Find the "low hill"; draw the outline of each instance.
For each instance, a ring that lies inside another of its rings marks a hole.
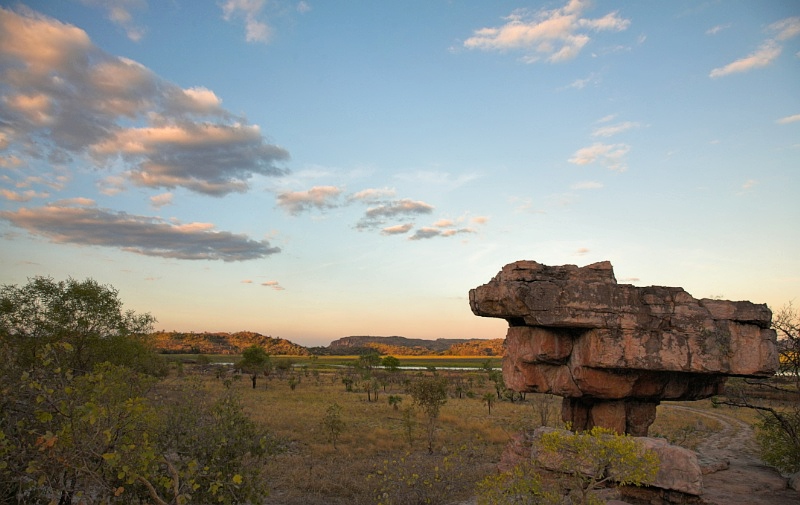
[[[240,354],[246,348],[252,345],[261,345],[270,355],[308,355],[309,351],[304,347],[282,338],[275,338],[252,332],[245,331],[234,333],[221,332],[213,333],[204,332],[199,333],[166,332],[162,331],[151,334],[153,343],[157,351],[163,353],[212,354]]]
[[[504,339],[493,339],[489,340],[477,339],[446,339],[442,338],[434,340],[414,339],[398,336],[349,336],[333,341],[328,347],[326,353],[324,348],[315,348],[314,351],[323,354],[359,354],[371,350],[387,355],[428,355],[433,354],[475,356],[499,356],[503,354],[503,345]]]

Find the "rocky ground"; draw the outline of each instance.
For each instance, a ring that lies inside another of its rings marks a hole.
[[[700,463],[703,470],[703,491],[702,499],[696,503],[707,505],[800,505],[800,492],[787,488],[787,479],[771,468],[767,466],[759,459],[753,429],[746,423],[722,413],[673,404],[667,408],[687,411],[714,419],[721,424],[722,429],[708,436],[697,448]],[[612,505],[629,505],[624,501],[614,500],[614,492],[607,497]],[[475,505],[477,500],[473,499],[457,505]]]
[[[704,472],[703,487],[704,485],[703,501],[709,505],[800,505],[800,492],[787,489],[786,479],[776,471],[764,465],[758,457],[753,431],[747,423],[721,413],[670,404],[669,408],[691,411],[696,414],[712,418],[721,423],[723,428],[710,436],[699,445],[697,449]]]

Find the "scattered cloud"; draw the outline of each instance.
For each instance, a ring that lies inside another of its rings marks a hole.
[[[299,3],[298,1],[296,8],[299,13],[303,14],[308,12],[312,10],[312,7],[305,1],[300,1]]]
[[[109,20],[124,29],[128,38],[133,41],[138,42],[144,36],[145,30],[136,24],[133,19],[132,11],[147,8],[147,0],[79,0],[85,5],[104,9]]]
[[[245,37],[247,42],[257,42],[266,43],[270,41],[272,35],[272,31],[268,24],[262,21],[262,13],[266,0],[225,0],[221,5],[223,12],[223,17],[226,21],[230,21],[235,18],[244,18],[246,36]]]
[[[748,56],[738,59],[724,66],[713,69],[709,75],[712,79],[725,76],[736,73],[746,72],[758,68],[767,66],[777,59],[782,51],[782,42],[800,35],[800,17],[790,17],[777,22],[770,25],[767,30],[775,35],[763,42],[759,48]]]
[[[381,230],[381,234],[386,235],[394,235],[405,234],[413,228],[413,223],[407,223],[403,224],[386,227]]]
[[[757,50],[746,57],[737,60],[722,67],[713,69],[709,74],[711,78],[717,78],[735,73],[744,72],[769,65],[773,61],[781,54],[781,48],[775,41],[771,40],[766,42]]]
[[[589,85],[596,85],[600,83],[600,78],[594,72],[587,77],[583,79],[577,79],[568,85],[569,88],[579,89],[583,89]]]
[[[280,193],[277,197],[277,203],[282,209],[291,215],[297,215],[305,211],[313,209],[323,210],[337,207],[339,197],[343,190],[334,186],[316,186],[306,191],[286,192]]]
[[[628,278],[623,278],[618,281],[622,282],[636,282],[640,281],[640,278],[638,277],[626,277]]]
[[[623,122],[621,123],[612,125],[608,125],[596,128],[591,135],[593,137],[610,137],[631,129],[639,128],[641,125],[637,122]]]
[[[173,200],[173,194],[168,192],[169,193],[164,193],[156,195],[150,197],[151,205],[158,209],[162,207],[167,205],[171,205]]]
[[[40,193],[33,190],[27,190],[22,192],[18,192],[5,189],[0,189],[0,196],[9,201],[20,202],[26,202],[31,200],[35,198],[46,198],[50,195],[44,192]]]
[[[51,166],[63,166],[77,158],[117,171],[103,188],[109,195],[121,191],[130,183],[145,187],[171,189],[182,187],[203,194],[218,196],[248,190],[247,180],[255,175],[271,176],[286,173],[277,165],[288,158],[288,152],[278,146],[267,143],[258,127],[224,109],[219,98],[210,90],[200,87],[184,89],[161,78],[137,62],[108,54],[94,45],[83,30],[23,8],[17,11],[0,8],[0,57],[5,63],[0,69],[0,80],[4,85],[0,121],[3,126],[0,147],[5,146],[4,158],[16,157],[26,164],[40,160]]]
[[[594,181],[582,181],[572,185],[570,188],[573,190],[583,190],[600,189],[604,187],[602,183]]]
[[[441,219],[432,224],[435,227],[440,228],[444,228],[451,227],[455,226],[455,222],[453,220],[449,219]]]
[[[723,25],[717,25],[707,30],[706,33],[708,35],[715,35],[731,27],[731,24],[727,24]]]
[[[800,121],[800,114],[796,114],[794,115],[788,116],[781,118],[776,121],[779,124],[787,124],[796,122]]]
[[[280,252],[279,248],[273,247],[266,241],[255,241],[245,235],[215,230],[212,223],[180,223],[93,207],[53,204],[42,207],[0,212],[0,218],[32,234],[48,238],[51,242],[111,247],[142,255],[176,259],[203,260],[241,261],[262,258]]]
[[[417,171],[417,172],[401,174],[396,176],[399,180],[427,185],[443,186],[451,189],[455,189],[480,177],[473,173],[467,173],[458,175],[454,175],[448,172],[428,171]]]
[[[263,286],[273,288],[271,289],[276,290],[281,291],[286,289],[280,285],[278,281],[270,280],[271,281],[262,282],[261,285]]]
[[[448,229],[442,230],[441,228],[433,227],[423,227],[415,231],[413,235],[409,237],[409,240],[416,240],[429,239],[437,237],[449,237],[465,233],[475,233],[475,230],[470,228]]]
[[[749,179],[743,183],[740,187],[740,190],[735,194],[739,195],[743,195],[749,193],[751,189],[753,189],[758,183],[758,181],[753,179]]]
[[[369,203],[375,203],[387,200],[396,196],[396,192],[394,189],[386,188],[376,189],[372,188],[359,191],[353,194],[348,199],[362,201]]]
[[[464,48],[488,51],[498,51],[519,50],[526,54],[524,60],[529,63],[535,62],[543,58],[552,63],[562,62],[575,58],[590,41],[590,33],[605,31],[619,32],[628,28],[630,21],[619,16],[617,12],[611,12],[599,18],[588,18],[582,15],[590,3],[586,0],[569,0],[565,6],[556,9],[533,11],[525,9],[517,10],[505,18],[506,23],[500,27],[482,28],[474,31],[473,36],[463,42]]]
[[[242,280],[241,283],[246,284],[251,284],[254,282],[250,279],[244,279],[246,280]]]
[[[533,200],[530,198],[524,198],[512,196],[507,199],[511,205],[516,213],[544,214],[544,210],[534,207]]]
[[[626,144],[610,144],[596,143],[591,146],[580,149],[567,161],[577,165],[588,165],[596,162],[601,164],[614,171],[623,172],[627,170],[626,155],[630,150],[630,146]]]
[[[415,216],[427,214],[431,214],[435,210],[433,206],[424,202],[407,199],[401,199],[379,204],[374,207],[368,208],[361,220],[357,223],[356,228],[360,230],[379,227],[385,224],[386,219],[393,219],[406,216]]]
[[[589,253],[590,251],[590,249],[583,247],[581,247],[576,250],[575,254],[579,256],[583,256]]]
[[[489,219],[488,217],[484,216],[477,216],[470,219],[470,222],[474,224],[482,225],[488,223]]]

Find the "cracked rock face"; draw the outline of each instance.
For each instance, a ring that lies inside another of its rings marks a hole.
[[[509,323],[503,369],[506,386],[517,391],[550,393],[565,397],[561,416],[577,430],[588,429],[596,425],[643,437],[655,417],[655,408],[661,400],[696,400],[719,394],[728,376],[765,377],[775,373],[778,363],[775,331],[770,329],[772,312],[763,304],[694,298],[680,287],[639,287],[617,283],[610,262],[600,262],[580,268],[574,265],[548,266],[532,261],[519,261],[505,266],[490,282],[469,292],[471,310],[478,316],[504,318]]]

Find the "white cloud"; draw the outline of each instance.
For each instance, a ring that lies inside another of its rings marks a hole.
[[[583,190],[600,189],[604,187],[602,183],[594,181],[582,181],[571,186],[571,189],[576,190]]]
[[[620,172],[627,170],[627,166],[625,158],[627,154],[630,150],[630,146],[626,144],[610,144],[596,143],[591,146],[580,149],[567,161],[577,165],[588,165],[596,162],[601,164],[612,170]]]
[[[266,241],[255,241],[245,235],[215,230],[212,223],[180,223],[93,207],[75,206],[62,202],[36,208],[22,208],[15,211],[0,212],[0,218],[34,235],[43,236],[55,243],[111,247],[142,255],[176,259],[238,261],[262,258],[281,252],[279,248],[273,247]]]
[[[415,240],[429,239],[437,237],[449,237],[465,233],[475,233],[475,230],[470,228],[450,229],[443,230],[435,227],[422,227],[416,231],[413,235],[409,237],[409,240]]]
[[[405,234],[413,228],[413,224],[411,223],[402,224],[386,227],[381,230],[381,234],[386,235],[394,235]]]
[[[707,30],[706,33],[708,35],[715,35],[726,29],[730,28],[731,27],[730,23],[725,25],[717,25]]]
[[[151,205],[156,208],[160,208],[167,205],[171,205],[173,200],[173,194],[169,192],[168,193],[164,193],[156,195],[150,197]]]
[[[226,21],[240,17],[244,18],[246,35],[247,42],[267,42],[271,39],[272,32],[269,26],[261,20],[262,12],[265,4],[265,0],[227,0],[222,4],[223,16]]]
[[[80,0],[85,5],[99,7],[105,9],[108,19],[125,30],[127,36],[130,40],[139,41],[144,36],[145,30],[136,24],[133,19],[132,10],[147,8],[147,0]]]
[[[247,180],[254,175],[278,175],[286,172],[276,165],[289,157],[284,149],[266,142],[257,126],[223,109],[219,97],[204,87],[181,88],[159,77],[139,63],[107,54],[92,44],[83,30],[28,10],[17,12],[0,8],[0,58],[7,63],[0,68],[0,80],[5,86],[0,109],[0,124],[5,125],[0,143],[7,145],[8,156],[14,156],[26,163],[41,159],[51,165],[63,165],[75,158],[87,158],[96,165],[123,170],[102,183],[107,194],[119,192],[129,183],[155,188],[183,187],[201,193],[217,196],[248,190]]]
[[[453,220],[449,219],[441,219],[432,224],[435,227],[440,228],[444,228],[451,227],[455,226],[455,222]]]
[[[763,44],[758,50],[748,56],[734,61],[722,67],[716,68],[711,71],[709,75],[712,78],[717,78],[735,73],[746,72],[753,69],[766,66],[773,62],[781,53],[781,48],[774,40],[769,40]]]
[[[363,216],[356,225],[356,229],[363,230],[373,228],[383,227],[387,220],[402,217],[415,216],[431,214],[435,210],[433,206],[421,201],[416,201],[409,199],[401,199],[381,203],[373,207],[368,208]]]
[[[9,201],[20,202],[26,202],[31,200],[35,198],[47,198],[50,194],[43,192],[37,192],[33,190],[28,190],[21,192],[12,191],[7,189],[0,189],[0,196],[5,199]]]
[[[285,211],[291,215],[297,215],[302,212],[315,208],[319,210],[334,208],[338,206],[338,199],[343,190],[334,186],[316,186],[306,191],[286,192],[280,193],[277,198],[278,205]]]
[[[280,291],[285,290],[285,288],[281,286],[279,282],[274,280],[269,280],[271,281],[262,282],[261,285],[263,286],[272,288],[274,290]]]
[[[465,48],[492,51],[520,50],[525,52],[525,61],[531,63],[543,58],[552,63],[569,60],[577,56],[590,40],[589,33],[604,31],[622,31],[628,28],[630,21],[621,17],[615,12],[609,13],[600,18],[590,18],[582,17],[583,11],[588,7],[588,2],[581,0],[569,0],[565,6],[556,9],[533,12],[526,10],[517,10],[507,17],[504,25],[494,28],[482,28],[475,31],[463,44]]]
[[[597,128],[592,132],[591,136],[596,137],[610,137],[628,130],[633,129],[640,127],[640,123],[634,122],[625,122],[617,124],[604,126]]]
[[[777,32],[776,39],[781,41],[790,39],[800,35],[800,17],[791,17],[779,21],[770,25],[768,29]]]
[[[725,76],[736,73],[746,72],[758,68],[767,66],[777,59],[782,51],[782,47],[781,42],[785,41],[800,35],[800,17],[789,17],[772,24],[768,27],[768,31],[775,33],[774,37],[765,40],[757,50],[745,57],[736,60],[724,66],[713,69],[709,75],[712,79]]]
[[[396,191],[394,189],[386,188],[369,188],[357,192],[351,195],[349,199],[362,201],[370,203],[374,203],[392,198],[396,195]]]
[[[776,121],[779,124],[787,124],[796,122],[800,121],[800,114],[794,114],[796,115],[792,115],[781,118]]]

